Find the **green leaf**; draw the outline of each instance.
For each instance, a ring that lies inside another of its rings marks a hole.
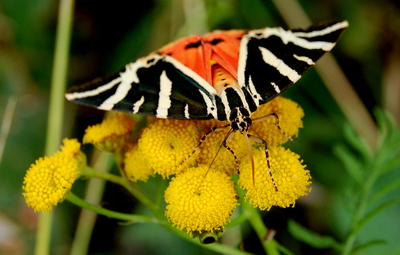
[[[363,142],[355,132],[353,128],[351,127],[349,123],[346,122],[343,128],[343,133],[346,140],[351,146],[363,156],[366,161],[368,161],[368,159],[371,159],[372,154],[368,147],[367,147],[366,143]]]
[[[380,136],[379,146],[376,152],[376,156],[374,162],[376,165],[379,175],[386,173],[400,165],[400,161],[399,157],[400,153],[400,130],[395,125],[393,120],[389,114],[378,109],[375,112],[375,113],[379,128]]]
[[[368,203],[370,203],[370,204],[379,199],[385,195],[398,188],[400,188],[400,180],[396,180],[390,184],[387,185],[382,188],[376,192],[374,194],[369,200]]]
[[[293,220],[288,221],[288,231],[297,239],[315,248],[332,248],[338,251],[342,248],[341,244],[336,241],[333,237],[329,236],[322,236],[315,233],[305,228]]]
[[[362,184],[364,180],[364,173],[365,171],[358,158],[355,157],[346,146],[342,144],[337,144],[333,149],[333,150],[335,154],[341,161],[344,165],[348,173],[357,183]]]
[[[380,141],[380,146],[383,148],[387,147],[389,141],[393,146],[400,145],[399,144],[400,134],[400,130],[397,128],[395,123],[393,119],[390,114],[378,108],[374,110],[374,113],[376,117],[380,135],[381,140]],[[399,148],[398,146],[396,147]]]
[[[357,225],[352,231],[350,235],[355,235],[361,228],[363,226],[371,219],[380,212],[390,206],[399,202],[400,202],[400,197],[396,197],[398,198],[394,198],[386,202],[381,204],[371,211],[365,215],[362,220],[359,221]]]
[[[386,173],[392,170],[396,169],[400,167],[400,158],[398,155],[397,157],[388,161],[385,165],[381,172],[384,173]]]
[[[388,129],[388,119],[387,117],[381,109],[378,108],[374,110],[374,114],[376,118],[378,126],[379,134],[382,142],[387,135]]]
[[[370,247],[377,245],[383,245],[388,243],[384,240],[372,240],[358,246],[352,250],[351,254],[356,254],[362,250],[363,250]]]

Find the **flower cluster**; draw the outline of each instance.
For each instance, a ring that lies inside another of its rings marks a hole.
[[[269,210],[272,206],[287,207],[295,204],[295,200],[301,196],[305,196],[310,189],[306,188],[310,183],[310,176],[304,165],[299,160],[299,156],[291,151],[280,146],[272,146],[268,148],[270,156],[271,168],[272,174],[276,187],[274,186],[265,161],[265,153],[261,150],[255,150],[254,158],[256,166],[253,179],[250,160],[245,160],[241,165],[241,172],[239,180],[239,185],[243,188],[247,190],[245,197],[254,205],[263,210]]]
[[[156,120],[156,121],[146,128],[143,132],[138,146],[144,158],[147,159],[148,165],[151,168],[157,173],[165,177],[172,175],[181,173],[190,162],[184,162],[187,164],[181,164],[182,160],[191,153],[198,143],[196,123],[189,121],[185,121],[164,119]],[[193,161],[194,158],[190,160]]]
[[[33,208],[37,212],[44,212],[49,211],[56,205],[65,198],[80,173],[80,169],[86,168],[86,158],[84,153],[80,151],[81,144],[75,139],[64,139],[59,151],[51,156],[39,158],[35,163],[30,166],[24,178],[23,187],[23,194],[27,205]],[[127,115],[120,113],[112,113],[104,119],[103,123],[88,127],[83,138],[83,143],[91,143],[101,150],[112,152],[116,154],[128,147],[132,131],[135,127],[136,121]],[[145,180],[149,176],[147,174],[144,179],[140,177],[133,178],[133,180]]]
[[[247,139],[237,131],[227,144],[228,150],[221,145],[229,129],[206,133],[213,127],[220,127],[227,124],[215,120],[205,121],[189,121],[157,119],[144,130],[137,146],[133,147],[125,156],[125,172],[130,180],[145,180],[152,174],[159,174],[166,178],[173,177],[165,193],[165,200],[167,204],[166,217],[179,229],[189,232],[213,232],[221,230],[228,220],[238,203],[232,175],[239,174],[239,186],[247,191],[244,199],[263,210],[276,206],[284,207],[293,206],[299,197],[307,195],[310,176],[298,155],[279,146],[297,134],[302,125],[303,110],[294,102],[286,98],[278,97],[268,103],[261,106],[253,116],[254,123],[249,133],[266,141],[268,148],[268,158],[271,168],[269,173],[267,165],[267,158],[264,146],[250,140],[251,147],[246,146]],[[253,155],[254,165],[253,169],[249,155]]]
[[[102,123],[91,126],[86,129],[85,134],[83,138],[83,144],[90,143],[94,145],[99,149],[105,151],[114,152],[121,151],[129,142],[132,130],[135,128],[136,122],[133,118],[130,117],[125,114],[118,112],[112,112],[107,116],[106,116]]]
[[[44,212],[49,211],[57,204],[65,198],[79,174],[78,168],[82,165],[85,165],[85,159],[84,155],[80,150],[80,143],[75,139],[64,139],[63,141],[64,145],[60,147],[62,149],[51,156],[39,158],[35,163],[30,166],[24,178],[23,187],[24,192],[23,195],[28,206],[32,207],[36,212]]]
[[[280,146],[297,134],[302,125],[303,110],[294,102],[278,96],[273,100],[259,107],[252,117],[253,123],[248,133],[251,137],[236,132],[224,146],[230,126],[217,120],[195,121],[164,119],[151,119],[150,124],[142,130],[138,141],[132,140],[132,132],[136,127],[136,120],[122,113],[112,113],[99,124],[87,128],[82,142],[94,144],[99,149],[113,153],[125,177],[132,182],[147,181],[150,176],[157,174],[165,178],[172,178],[165,192],[166,216],[178,229],[190,232],[209,233],[221,231],[239,203],[235,188],[239,187],[246,191],[244,198],[256,207],[266,211],[273,206],[285,207],[292,206],[299,197],[307,195],[311,177],[297,154]],[[50,157],[45,157],[36,161],[27,172],[23,187],[27,204],[37,211],[47,211],[64,198],[79,174],[78,169],[82,160],[79,143],[75,140],[65,140],[60,152]],[[239,174],[238,183],[234,183],[232,176]],[[211,132],[212,128],[227,126]],[[265,141],[266,146],[259,141]]]
[[[237,196],[235,191],[234,184],[229,176],[219,171],[209,170],[207,165],[200,165],[195,168],[190,168],[185,172],[173,178],[168,188],[165,193],[165,200],[168,204],[166,214],[169,220],[180,229],[190,232],[210,230],[217,231],[224,225],[237,205]]]

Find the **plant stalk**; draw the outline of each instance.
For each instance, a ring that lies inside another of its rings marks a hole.
[[[57,24],[55,50],[53,65],[51,85],[49,108],[45,149],[45,154],[50,155],[57,151],[61,141],[62,135],[64,104],[64,93],[66,85],[68,65],[69,61],[69,53],[72,25],[74,4],[74,0],[61,0],[59,6],[59,14]],[[50,248],[51,231],[53,215],[53,212],[39,213],[38,229],[36,237],[35,250],[35,255],[45,255],[49,254]]]

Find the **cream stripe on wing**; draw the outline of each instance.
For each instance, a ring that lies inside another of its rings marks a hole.
[[[311,58],[310,58],[306,56],[299,56],[295,54],[293,54],[293,57],[300,61],[304,62],[311,66],[316,64],[315,63]]]
[[[308,32],[292,32],[297,36],[310,38],[313,37],[323,36],[331,33],[341,29],[347,28],[348,26],[349,25],[347,21],[343,21],[330,26],[325,28],[321,30],[317,30]]]
[[[261,47],[259,47],[263,57],[263,60],[268,64],[276,68],[279,72],[281,74],[287,77],[287,78],[293,82],[295,82],[301,78],[301,76],[294,70],[287,65],[280,59],[275,56],[272,52],[265,48]]]
[[[187,104],[186,103],[184,110],[184,115],[186,119],[190,119],[189,109],[189,105]]]
[[[168,110],[171,106],[171,101],[170,97],[172,92],[172,81],[167,77],[166,72],[164,69],[160,77],[160,88],[158,105],[156,113],[157,118],[167,118],[168,116]]]
[[[140,99],[141,100],[139,100],[133,104],[132,112],[135,114],[139,112],[140,106],[144,103],[145,99],[143,95]]]
[[[77,99],[95,96],[98,95],[103,92],[111,89],[116,85],[118,85],[121,81],[121,77],[117,77],[117,78],[113,80],[108,83],[98,87],[92,90],[80,92],[67,93],[65,96],[67,100],[71,101]]]

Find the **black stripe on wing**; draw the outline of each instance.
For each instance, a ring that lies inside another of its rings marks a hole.
[[[113,110],[119,110],[124,109],[132,111],[132,106],[139,101],[143,95],[144,101],[140,106],[135,113],[161,117],[157,115],[157,111],[161,112],[166,111],[168,118],[181,119],[191,118],[192,119],[207,119],[214,118],[207,112],[207,103],[205,102],[204,95],[211,99],[214,96],[202,89],[198,82],[181,71],[173,64],[167,61],[161,60],[155,63],[151,66],[146,68],[139,68],[137,71],[137,76],[139,79],[139,84],[132,84],[133,88],[129,92],[125,98],[114,106]],[[161,78],[164,71],[171,87],[169,98],[169,104],[164,104],[160,100],[160,90],[162,86],[166,86]]]
[[[291,31],[299,37],[304,37],[308,38],[309,41],[321,41],[332,42],[336,42],[345,28],[346,27],[348,26],[347,21],[340,21],[334,20],[336,21],[333,21],[322,23],[315,25],[312,26],[307,29],[292,29]],[[335,30],[323,35],[317,36],[311,36],[310,38],[310,34],[312,35],[313,32],[321,31],[325,29],[331,28]],[[343,24],[344,28],[340,29],[335,29],[335,26],[340,26],[340,24]],[[299,35],[304,33],[309,35],[307,36],[300,36],[302,35]]]
[[[111,96],[116,93],[116,90],[121,82],[119,73],[102,78],[97,78],[90,82],[88,82],[79,86],[76,86],[69,89],[65,96],[69,100],[81,104],[89,106],[96,107],[100,106],[105,100]],[[87,93],[90,91],[94,91],[100,88],[106,84],[109,84],[107,88],[105,88],[103,92],[94,92],[91,94],[96,94],[94,97]],[[74,97],[78,95],[82,95],[82,97]],[[120,72],[124,72],[125,68],[120,71]]]
[[[221,107],[221,103],[217,103],[215,89],[199,76],[192,71],[169,56],[152,55],[129,64],[116,75],[111,78],[104,80],[96,80],[93,82],[70,90],[66,95],[68,100],[106,110],[114,110],[153,116],[161,118],[188,119],[208,119],[217,118],[218,113],[217,104]]]
[[[333,48],[340,35],[347,26],[347,22],[340,22],[330,23],[327,27],[326,25],[313,27],[307,30],[286,31],[281,28],[269,28],[250,31],[247,35],[243,37],[240,54],[238,75],[240,83],[244,85],[252,95],[259,99],[261,104],[269,101],[284,91],[297,81],[301,76],[305,72],[325,53]]]

